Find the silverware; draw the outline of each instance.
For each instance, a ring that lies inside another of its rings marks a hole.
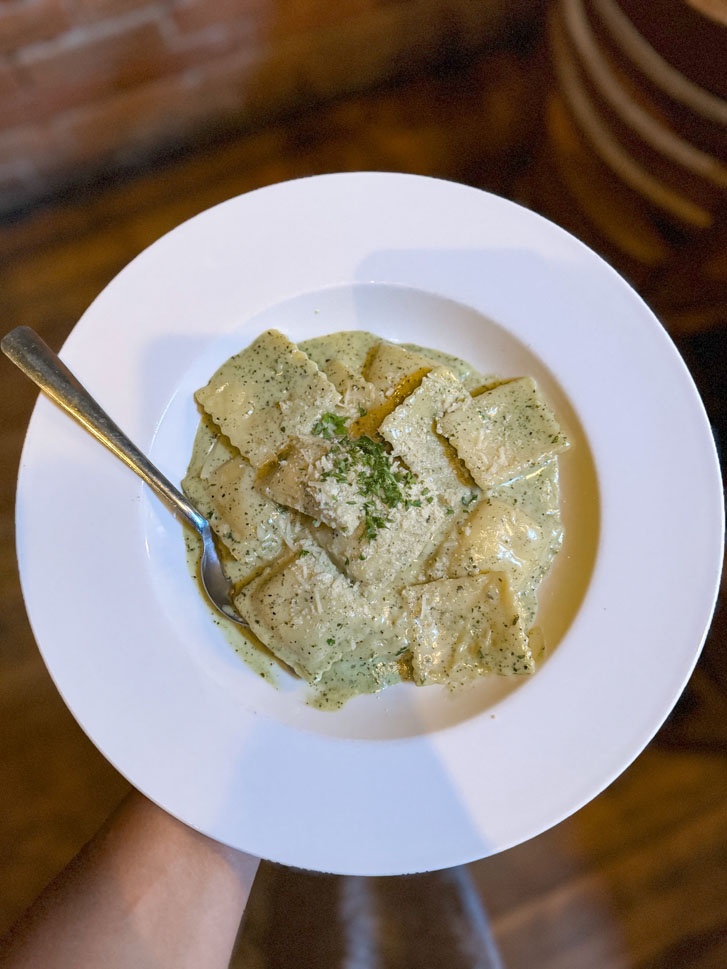
[[[166,504],[198,532],[203,542],[203,552],[200,564],[200,578],[209,600],[227,618],[242,626],[248,626],[232,606],[230,594],[231,588],[220,562],[210,524],[178,489],[174,487],[116,425],[70,371],[34,330],[26,326],[20,326],[7,334],[0,343],[1,351],[50,397],[145,481]]]

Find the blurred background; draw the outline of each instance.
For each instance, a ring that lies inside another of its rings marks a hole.
[[[727,439],[727,0],[284,0],[4,0],[0,5],[0,306],[4,331],[22,323],[35,327],[56,351],[91,300],[132,257],[179,222],[226,198],[283,179],[324,172],[370,169],[411,172],[458,180],[514,199],[558,222],[607,258],[643,295],[674,339],[702,393],[720,450]],[[727,623],[724,590],[701,660],[677,708],[644,753],[610,788],[572,818],[527,844],[458,871],[365,883],[263,866],[234,961],[247,966],[483,967],[501,962],[510,969],[723,969],[727,962]],[[0,592],[0,933],[96,829],[128,788],[75,725],[43,667],[25,616],[16,569],[13,529],[14,488],[21,445],[35,396],[30,384],[1,360]],[[345,920],[362,919],[369,942],[353,962]]]

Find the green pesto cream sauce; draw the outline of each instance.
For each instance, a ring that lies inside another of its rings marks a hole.
[[[338,710],[354,695],[375,693],[385,687],[412,677],[405,644],[394,652],[373,657],[360,649],[355,650],[324,673],[317,684],[309,687],[308,704],[322,710]],[[526,480],[521,479],[497,490],[499,500],[512,503],[536,519],[541,526],[547,524],[557,533],[560,527],[558,511],[557,467],[540,469]],[[363,331],[348,331],[310,339],[298,345],[320,368],[334,358],[356,374],[361,374],[369,351],[383,338]],[[284,666],[251,632],[226,619],[210,606],[211,615],[232,648],[251,670],[275,686]],[[482,374],[467,362],[444,352],[412,344],[403,344],[404,348],[431,359],[435,365],[449,367],[469,391],[497,383],[497,377]],[[199,564],[201,556],[201,542],[195,532],[184,530],[190,574],[199,582]],[[190,466],[201,466],[210,445],[210,437],[198,433]],[[226,566],[233,581],[235,563],[232,559]],[[560,544],[553,540],[553,556]]]

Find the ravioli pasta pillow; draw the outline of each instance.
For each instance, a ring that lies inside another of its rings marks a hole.
[[[314,703],[334,709],[355,693],[374,692],[399,682],[459,689],[483,676],[531,675],[544,651],[537,620],[537,592],[564,540],[559,504],[558,461],[570,442],[532,377],[497,379],[442,351],[395,344],[363,331],[343,332],[294,344],[280,332],[270,329],[222,365],[195,397],[203,413],[183,490],[210,522],[222,547],[224,565],[235,587],[234,605],[250,626],[250,639],[315,688]]]

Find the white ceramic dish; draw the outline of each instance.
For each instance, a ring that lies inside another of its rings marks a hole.
[[[720,478],[709,426],[691,378],[665,332],[629,286],[591,251],[557,227],[512,203],[461,185],[407,175],[360,173],[318,177],[277,185],[228,201],[183,224],[139,255],[99,296],[70,335],[61,355],[115,419],[173,481],[183,477],[198,416],[191,396],[221,361],[272,325],[296,339],[354,327],[451,351],[488,370],[537,376],[577,444],[562,460],[566,546],[541,598],[543,622],[554,653],[530,680],[491,680],[460,696],[404,684],[327,714],[305,705],[305,686],[281,674],[277,690],[243,665],[220,634],[187,571],[180,526],[132,474],[44,398],[33,415],[21,463],[17,510],[17,540],[23,589],[33,630],[48,668],[75,717],[100,750],[135,786],[180,819],[221,841],[283,863],[331,872],[386,875],[436,869],[480,858],[532,837],[570,814],[603,789],[633,760],[662,723],[691,673],[712,616],[719,576],[723,531]]]

